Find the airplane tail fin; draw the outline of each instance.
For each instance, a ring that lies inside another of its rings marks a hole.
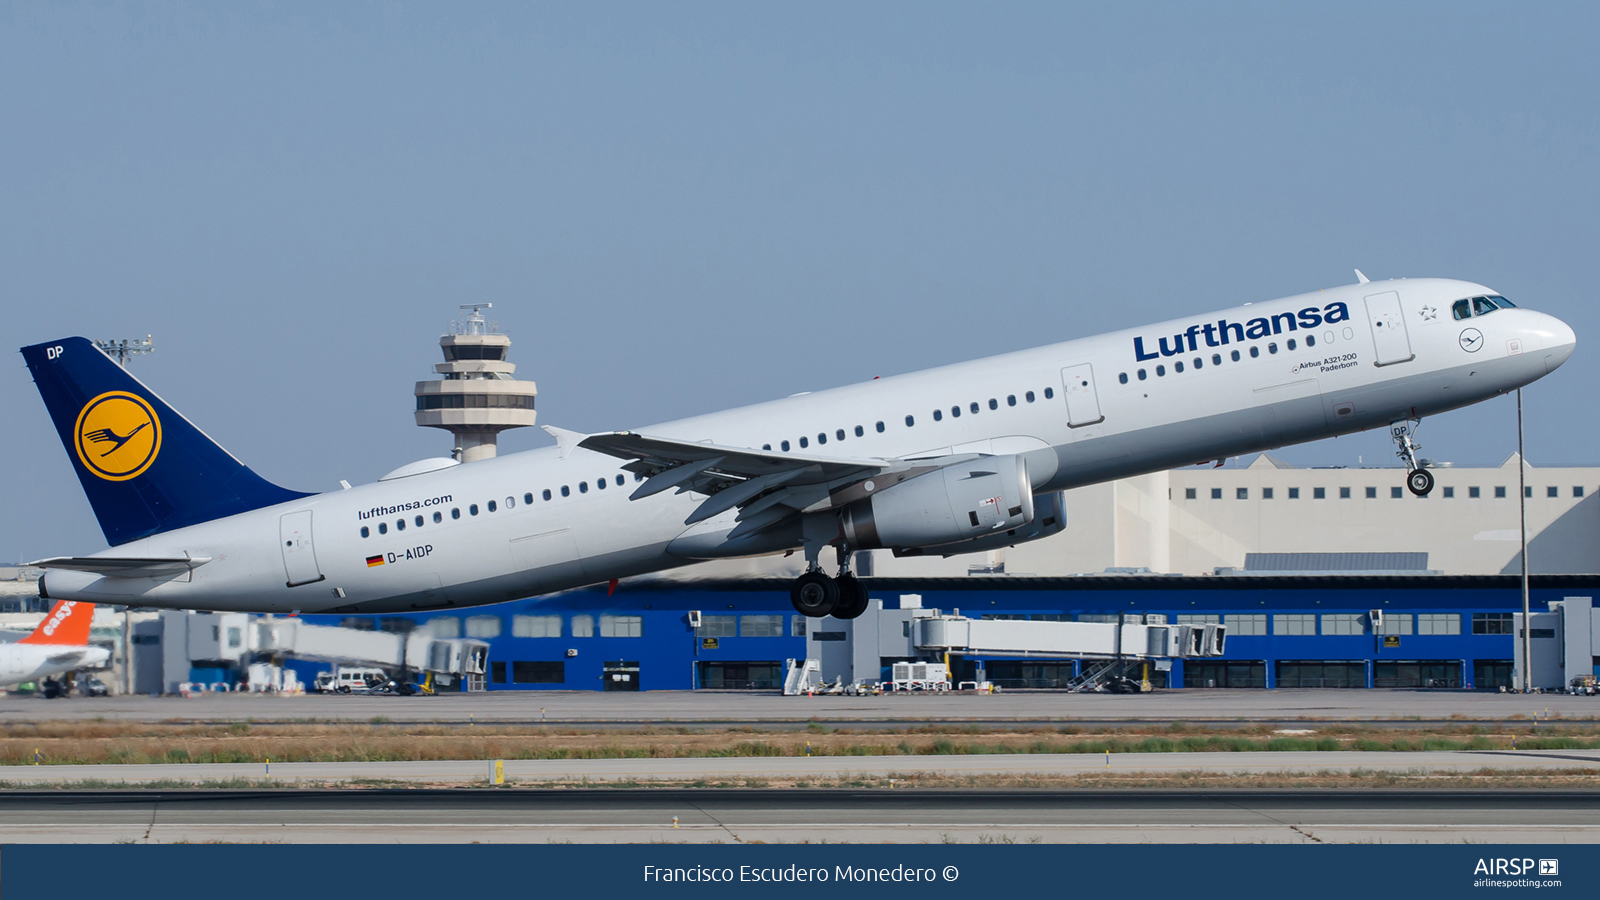
[[[17,642],[25,644],[70,645],[87,645],[95,604],[61,599],[56,603],[44,620],[32,633]]]
[[[24,358],[108,542],[114,546],[150,535],[308,496],[270,483],[239,462],[84,337],[73,337],[22,348]]]

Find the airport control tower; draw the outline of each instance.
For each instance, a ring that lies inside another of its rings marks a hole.
[[[455,436],[454,458],[464,463],[495,457],[499,431],[535,424],[536,383],[514,379],[515,365],[505,361],[511,341],[493,325],[487,325],[481,311],[493,307],[490,303],[462,305],[461,309],[470,311],[463,324],[452,323],[450,332],[441,337],[440,344],[445,360],[434,367],[444,380],[416,382],[416,424],[451,431]]]

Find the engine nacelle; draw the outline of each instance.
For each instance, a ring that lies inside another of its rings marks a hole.
[[[844,535],[851,549],[935,547],[1018,529],[1032,522],[1036,511],[1025,462],[1017,455],[991,456],[956,463],[900,483],[848,506],[841,517]]]
[[[1066,522],[1063,493],[1055,492],[1034,497],[1034,520],[1024,526],[959,542],[931,547],[893,548],[893,554],[897,557],[929,555],[950,556],[995,550],[1051,536],[1064,530]]]

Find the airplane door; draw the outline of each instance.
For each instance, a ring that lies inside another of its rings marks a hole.
[[[1069,426],[1074,428],[1095,424],[1104,420],[1098,400],[1091,364],[1081,364],[1064,368],[1062,372],[1065,398],[1068,412]]]
[[[283,515],[280,520],[280,542],[287,578],[287,585],[291,587],[323,580],[315,556],[312,534],[312,510],[303,510]]]
[[[1415,358],[1411,348],[1398,292],[1387,292],[1365,298],[1365,304],[1376,351],[1376,366],[1382,366],[1410,361]]]

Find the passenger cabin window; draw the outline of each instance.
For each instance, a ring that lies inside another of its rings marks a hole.
[[[1220,354],[1213,354],[1212,359],[1212,365],[1221,365],[1222,362],[1222,358]]]
[[[379,523],[378,528],[378,533],[381,535],[386,534],[388,529],[386,523]]]
[[[1452,315],[1455,320],[1464,320],[1471,317],[1470,301],[1466,299],[1462,299],[1454,302],[1452,305]]]
[[[1031,391],[1027,391],[1029,392],[1025,392],[1025,397],[1026,401],[1030,403],[1035,402],[1035,394]]]
[[[544,489],[542,492],[542,498],[546,501],[552,500],[552,493],[550,489]]]
[[[579,493],[587,493],[588,489],[588,485],[586,481],[581,481],[578,486]]]
[[[879,433],[883,433],[885,430],[885,424],[882,420],[875,423],[875,430]]]
[[[396,526],[397,530],[401,531],[405,530],[406,524],[405,519],[400,519],[396,521]]]
[[[1129,380],[1127,373],[1119,373],[1119,383],[1123,384],[1127,384]]]
[[[932,414],[934,421],[942,421],[943,416],[942,411],[935,409]]]
[[[823,445],[827,443],[827,437],[826,433],[819,433],[817,436],[817,441],[819,445]]]
[[[1047,399],[1052,399],[1054,395],[1053,388],[1047,387],[1044,391],[1044,397]]]
[[[905,418],[905,423],[908,428],[914,426],[914,417],[911,415],[907,415]]]
[[[530,505],[534,502],[534,498],[532,492],[528,492],[524,494],[524,503]]]
[[[807,448],[809,445],[808,438],[804,437],[800,437],[798,443],[801,448]]]
[[[837,429],[835,435],[837,440],[842,441],[846,439],[846,434],[844,429]],[[859,425],[858,427],[858,437],[859,435]]]
[[[951,414],[953,418],[958,418],[962,414],[960,406],[951,406]]]
[[[1181,361],[1179,361],[1174,364],[1174,369],[1175,373],[1180,373],[1184,371],[1184,363]]]
[[[602,477],[597,480],[597,488],[604,490],[608,485],[608,481],[606,477]]]
[[[1013,407],[1017,405],[1017,401],[1015,395],[1008,395],[1007,400],[1007,405]]]
[[[624,476],[619,474],[620,475],[615,476],[615,482],[616,486],[620,487],[624,485],[625,481]]]
[[[864,430],[863,426],[858,425],[854,427],[854,435],[861,438],[864,434]],[[881,421],[878,425],[878,430],[882,431],[882,424]]]
[[[563,497],[569,497],[571,492],[569,486],[564,485],[560,488],[560,492]]]
[[[493,512],[497,511],[497,505],[496,501],[487,501],[487,508],[489,512]]]
[[[371,535],[368,527],[362,526],[360,530],[360,534],[362,538],[367,538]]]
[[[1231,359],[1236,362],[1240,361],[1241,355],[1239,351],[1236,349],[1231,352]]]
[[[1249,347],[1249,353],[1252,358],[1257,358],[1260,354],[1259,347],[1255,346]]]
[[[980,404],[976,402],[972,402],[970,405],[970,413],[977,414],[980,410]]]
[[[1137,372],[1137,378],[1142,381],[1147,379],[1147,372],[1143,369],[1139,369]]]
[[[1162,377],[1166,374],[1165,365],[1157,365],[1155,370],[1158,377]]]
[[[998,410],[998,400],[994,398],[990,398],[988,402],[989,409],[994,410]]]
[[[785,440],[780,443],[781,450],[785,452],[790,451],[790,441]]]
[[[460,516],[460,512],[459,508],[452,508],[451,513],[451,518],[454,520],[459,520]]]

